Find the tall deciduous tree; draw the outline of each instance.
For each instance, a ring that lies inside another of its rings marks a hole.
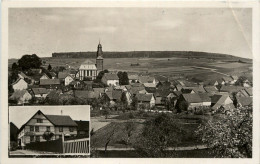
[[[120,70],[117,74],[119,78],[119,84],[122,85],[128,85],[129,84],[129,80],[127,72],[121,72]]]
[[[140,156],[145,157],[174,157],[174,152],[166,150],[169,148],[173,148],[177,146],[181,141],[186,132],[181,127],[171,115],[163,114],[161,114],[156,117],[146,121],[144,126],[143,131],[139,136],[136,143],[135,142],[134,146]]]
[[[40,68],[40,67],[42,64],[41,59],[35,54],[31,54],[33,55],[26,55],[22,56],[22,58],[18,60],[19,67],[23,68],[21,69],[23,70],[27,70],[31,68]]]
[[[217,157],[234,158],[252,158],[252,108],[239,108],[227,113],[220,118],[210,120],[204,124],[200,125],[196,133],[202,140],[205,143],[213,150],[213,154]]]

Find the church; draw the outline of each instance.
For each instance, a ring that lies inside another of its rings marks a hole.
[[[79,69],[79,79],[82,80],[88,79],[92,80],[96,79],[97,76],[100,71],[103,71],[103,55],[102,46],[99,41],[99,43],[97,48],[96,65],[95,63],[88,59],[83,62],[80,66]]]

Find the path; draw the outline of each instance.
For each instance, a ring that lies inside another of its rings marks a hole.
[[[216,71],[216,69],[205,67],[193,66],[189,66],[192,68],[202,69],[211,70],[213,72],[227,76],[231,76],[230,75],[220,72]]]
[[[55,154],[51,152],[34,151],[32,150],[16,150],[14,151],[10,151],[10,155],[32,155],[47,154]]]

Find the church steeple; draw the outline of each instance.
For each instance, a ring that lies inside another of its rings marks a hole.
[[[96,60],[97,72],[100,73],[98,72],[103,71],[103,56],[102,45],[100,43],[100,39],[99,42],[97,49],[97,56]]]
[[[102,45],[100,44],[100,40],[99,38],[99,43],[97,49],[97,57],[100,57],[98,56],[103,57]]]

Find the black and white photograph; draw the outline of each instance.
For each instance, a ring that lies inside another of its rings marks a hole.
[[[255,107],[256,84],[257,77],[252,77],[256,59],[255,36],[255,9],[251,7],[227,4],[218,6],[190,7],[169,5],[127,5],[113,5],[105,7],[83,5],[75,7],[50,6],[8,7],[8,65],[8,131],[8,158],[37,157],[82,158],[132,158],[213,159],[242,159],[251,160],[256,158],[259,147],[259,118],[255,119],[259,113]]]
[[[65,156],[74,157],[88,157],[90,154],[89,126],[90,120],[90,106],[84,105],[80,106],[9,106],[9,126],[10,130],[9,151],[9,157],[61,157]]]

